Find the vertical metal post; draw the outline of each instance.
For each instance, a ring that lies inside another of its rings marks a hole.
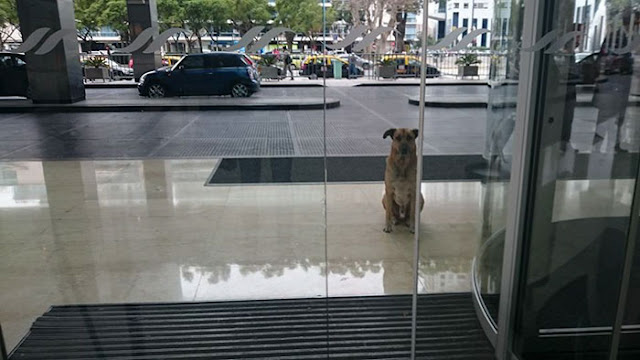
[[[633,201],[630,213],[631,217],[625,247],[625,256],[617,306],[616,316],[614,322],[609,357],[610,360],[616,360],[618,356],[621,333],[628,297],[628,292],[630,284],[631,272],[633,265],[638,232],[638,228],[640,220],[640,166],[637,167]]]
[[[537,89],[539,87],[541,54],[531,51],[522,51],[520,61],[520,73],[518,89],[517,116],[516,126],[513,132],[514,136],[512,172],[508,198],[508,208],[503,258],[498,327],[498,333],[496,349],[496,359],[501,360],[510,360],[513,352],[512,348],[518,296],[518,290],[520,283],[520,271],[525,255],[522,250],[527,216],[528,196],[532,183],[531,174],[534,166],[531,155],[535,152],[533,137],[533,129],[536,117]],[[523,49],[531,48],[541,36],[544,4],[544,0],[529,0],[524,7],[522,45]]]
[[[420,257],[419,250],[420,228],[420,205],[423,168],[424,127],[425,117],[425,96],[427,64],[426,60],[427,56],[428,20],[429,21],[428,7],[429,1],[423,1],[423,10],[422,49],[419,100],[419,135],[417,153],[418,157],[416,179],[416,187],[414,215],[414,252],[413,265],[414,275],[412,303],[412,318],[411,341],[411,360],[416,360],[417,322],[417,307]]]

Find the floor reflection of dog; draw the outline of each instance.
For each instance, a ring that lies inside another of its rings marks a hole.
[[[389,129],[384,133],[383,138],[392,137],[392,143],[390,155],[387,157],[385,175],[385,192],[382,203],[386,213],[386,224],[384,231],[388,233],[393,230],[393,226],[402,222],[409,226],[411,232],[414,232],[415,226],[415,216],[414,216],[416,189],[417,158],[416,151],[416,139],[418,135],[418,129],[412,129],[402,128],[400,129]],[[420,193],[420,210],[424,205],[424,198]]]

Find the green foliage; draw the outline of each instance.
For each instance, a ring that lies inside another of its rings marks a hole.
[[[19,22],[18,18],[16,0],[0,0],[0,24],[2,25],[6,24],[17,25]]]
[[[313,40],[317,34],[323,31],[323,8],[319,5],[317,0],[276,0],[277,19],[282,25],[290,28],[298,33],[303,33]],[[326,23],[331,24],[335,16],[332,7],[326,7]]]
[[[225,25],[228,18],[226,3],[222,0],[188,0],[183,3],[183,20],[185,24],[193,34],[197,37],[201,48],[202,46],[201,41],[202,31],[213,33],[212,29],[216,29]]]
[[[477,55],[475,54],[465,54],[456,60],[455,64],[457,65],[468,66],[479,64],[481,63],[481,60],[479,60]]]
[[[17,11],[17,5],[16,0],[0,0],[0,45],[2,44],[16,32],[16,29],[19,25],[19,21]],[[5,26],[6,23],[10,26]]]
[[[84,61],[84,65],[88,67],[96,67],[94,68],[103,67],[107,67],[107,63],[105,59],[101,57],[94,57],[88,59]]]
[[[269,54],[267,54],[262,56],[258,63],[263,66],[275,66],[277,62],[277,58],[275,55]]]
[[[104,26],[109,26],[120,35],[122,40],[129,43],[130,39],[128,16],[126,4],[126,0],[103,0],[103,10],[97,20]]]
[[[90,32],[98,30],[101,25],[101,18],[105,3],[105,0],[74,0],[75,16],[78,33],[80,37],[86,42],[91,36]]]
[[[267,25],[267,22],[272,19],[273,12],[269,5],[267,0],[224,0],[225,6],[228,11],[228,16],[231,21],[238,32],[243,35],[251,28],[258,25]]]
[[[380,61],[380,65],[385,66],[394,66],[396,65],[396,61],[394,58],[388,57],[389,58],[384,58]]]
[[[163,31],[173,27],[178,27],[182,26],[183,15],[184,9],[182,5],[184,1],[178,0],[158,0],[157,3],[158,19],[160,26],[160,31]]]

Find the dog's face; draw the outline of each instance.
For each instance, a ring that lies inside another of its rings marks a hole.
[[[393,141],[392,144],[392,148],[391,153],[400,156],[405,156],[411,154],[416,154],[416,139],[420,131],[417,129],[399,128],[401,129],[389,129],[384,133],[383,138],[391,137]]]

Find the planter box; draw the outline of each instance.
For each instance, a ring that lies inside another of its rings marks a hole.
[[[396,76],[396,66],[394,65],[383,65],[378,67],[378,76],[384,78],[395,78]]]
[[[280,79],[280,77],[278,74],[278,68],[274,66],[261,66],[260,68],[259,66],[259,71],[261,78],[266,79]]]
[[[479,67],[477,66],[458,66],[458,76],[463,77],[470,76],[474,76],[478,77],[478,71]]]
[[[85,78],[89,80],[93,80],[100,79],[104,80],[109,78],[109,73],[107,68],[99,67],[100,68],[90,67],[85,67]]]

